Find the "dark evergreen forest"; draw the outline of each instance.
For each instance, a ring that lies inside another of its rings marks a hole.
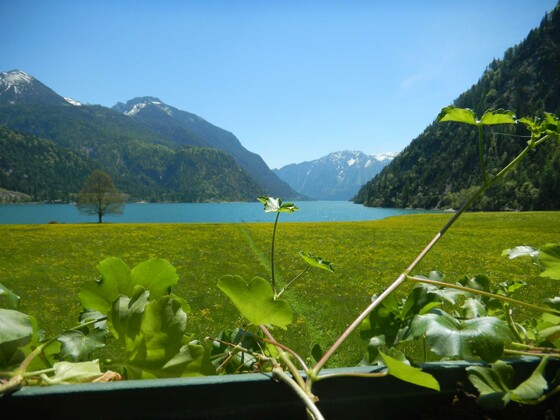
[[[477,131],[474,127],[452,123],[439,123],[433,122],[378,175],[361,188],[354,201],[368,206],[430,208],[458,208],[482,181],[478,155]],[[560,3],[552,12],[544,17],[539,27],[531,31],[522,43],[506,51],[504,57],[491,62],[479,81],[455,100],[454,106],[473,109],[479,117],[488,109],[510,109],[519,117],[541,115],[543,111],[560,115]],[[488,194],[473,206],[473,210],[545,210],[560,209],[560,148],[557,143],[548,142],[525,159],[504,181],[492,187]],[[528,133],[521,127],[487,127],[484,132],[487,166],[494,175],[526,146]]]

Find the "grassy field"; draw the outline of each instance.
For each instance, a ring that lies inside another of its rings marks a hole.
[[[22,296],[21,310],[35,316],[49,335],[75,324],[81,310],[76,295],[81,284],[98,276],[95,264],[109,256],[121,257],[130,267],[150,257],[165,258],[176,267],[180,280],[174,291],[190,303],[189,327],[196,337],[213,336],[223,329],[235,327],[242,322],[233,306],[214,285],[223,274],[239,274],[247,280],[256,275],[269,278],[269,258],[272,223],[252,224],[164,224],[0,225],[0,282]],[[289,280],[305,267],[297,251],[308,251],[334,262],[335,274],[320,270],[312,270],[284,295],[296,312],[296,320],[286,333],[278,333],[279,339],[306,355],[315,342],[326,348],[369,302],[372,294],[378,293],[402,271],[451,216],[447,214],[425,214],[394,217],[379,221],[338,223],[288,223],[289,216],[282,215],[277,234],[276,259],[280,282]],[[503,249],[521,245],[541,246],[551,242],[560,242],[560,212],[526,213],[467,213],[445,236],[419,266],[417,274],[437,270],[445,273],[447,281],[454,281],[461,275],[488,274],[493,282],[517,279],[528,281],[532,286],[525,289],[525,299],[534,303],[559,294],[559,282],[538,277],[539,271],[526,259],[510,261],[500,255]],[[365,346],[356,333],[331,365],[354,365],[361,359]]]

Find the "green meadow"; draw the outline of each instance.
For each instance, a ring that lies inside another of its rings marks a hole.
[[[229,300],[216,287],[217,280],[224,274],[237,274],[248,280],[254,276],[270,278],[270,248],[273,223],[244,224],[99,224],[0,225],[0,282],[22,297],[20,310],[36,317],[49,337],[76,324],[81,309],[76,296],[81,284],[99,277],[95,265],[106,257],[115,256],[124,260],[130,267],[151,257],[167,259],[176,267],[180,281],[173,291],[188,301],[192,309],[188,322],[190,332],[199,339],[242,325],[243,321]],[[379,293],[402,272],[452,215],[446,214],[429,214],[401,216],[370,222],[289,223],[290,214],[281,214],[276,239],[276,267],[279,283],[287,282],[306,267],[297,251],[307,251],[333,262],[335,273],[315,269],[309,271],[282,296],[292,304],[296,317],[287,331],[275,331],[276,337],[306,356],[315,342],[326,348],[369,302],[372,294]],[[487,274],[494,283],[517,279],[527,281],[531,286],[523,289],[522,299],[537,303],[544,298],[559,295],[560,283],[539,277],[539,271],[526,257],[511,261],[500,255],[503,249],[523,245],[539,247],[547,243],[560,242],[560,212],[528,212],[524,213],[470,213],[463,216],[446,234],[416,270],[417,274],[436,270],[445,274],[447,281],[455,282],[462,275]],[[353,365],[359,362],[365,350],[365,344],[356,333],[330,365]]]

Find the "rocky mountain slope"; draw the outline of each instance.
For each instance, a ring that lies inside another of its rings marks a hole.
[[[359,151],[342,151],[335,152],[316,160],[296,164],[292,164],[273,170],[280,178],[286,182],[296,191],[314,199],[327,200],[349,200],[355,196],[361,186],[371,179],[393,160],[397,153],[389,153],[378,155],[367,155]]]

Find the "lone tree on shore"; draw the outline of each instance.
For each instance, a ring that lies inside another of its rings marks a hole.
[[[118,191],[109,175],[102,171],[96,169],[87,179],[83,187],[79,193],[76,205],[80,212],[89,215],[98,215],[98,223],[102,223],[102,219],[104,215],[113,214],[122,214],[124,205],[126,201],[126,195]]]

